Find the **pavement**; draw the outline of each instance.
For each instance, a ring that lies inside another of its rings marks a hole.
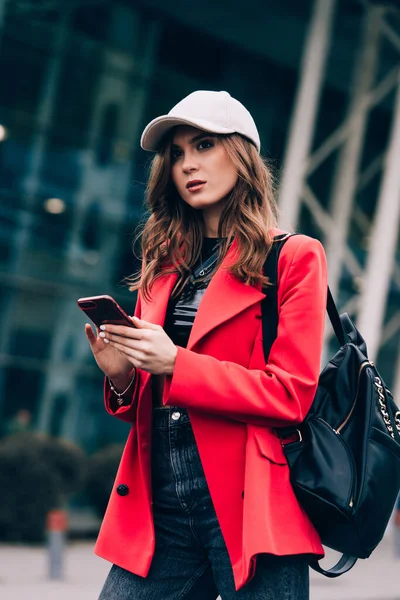
[[[47,580],[48,560],[46,548],[0,544],[0,600],[97,600],[101,588],[110,567],[108,563],[93,554],[93,542],[68,542],[64,558],[64,578],[61,582]],[[359,561],[349,573],[334,580],[326,578],[311,571],[311,600],[400,600],[400,557],[396,557],[395,552],[399,540],[395,536],[394,529],[388,532],[378,548],[368,560]],[[324,562],[333,565],[335,557],[330,552]]]

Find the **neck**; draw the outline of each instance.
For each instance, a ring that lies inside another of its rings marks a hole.
[[[205,237],[216,238],[218,237],[218,228],[221,214],[222,210],[222,205],[218,204],[203,210],[204,234]]]

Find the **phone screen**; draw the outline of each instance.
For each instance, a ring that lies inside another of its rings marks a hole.
[[[92,321],[98,327],[106,323],[134,327],[133,323],[127,314],[112,297],[106,295],[81,298],[77,301],[79,307]]]

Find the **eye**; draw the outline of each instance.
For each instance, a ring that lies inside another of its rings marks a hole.
[[[201,140],[203,141],[199,142],[198,147],[199,150],[207,149],[214,146],[214,142],[213,144],[212,140]]]
[[[182,152],[177,148],[173,149],[172,148],[171,155],[171,159],[173,162],[179,158],[181,156]]]

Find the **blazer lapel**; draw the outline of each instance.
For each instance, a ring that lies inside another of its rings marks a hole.
[[[175,273],[174,274],[166,275],[156,280],[151,287],[150,296],[150,300],[148,301],[141,297],[141,318],[146,321],[163,326],[164,324],[168,302],[173,288],[179,275]],[[151,375],[149,372],[143,371],[141,375],[141,380],[143,388],[147,386],[150,380]],[[144,403],[139,399],[138,413]]]
[[[150,292],[150,300],[146,301],[142,296],[141,300],[142,306],[141,315],[143,319],[149,322],[163,326],[164,324],[168,302],[174,286],[178,278],[178,274],[176,273],[163,276],[158,279],[152,284]]]

